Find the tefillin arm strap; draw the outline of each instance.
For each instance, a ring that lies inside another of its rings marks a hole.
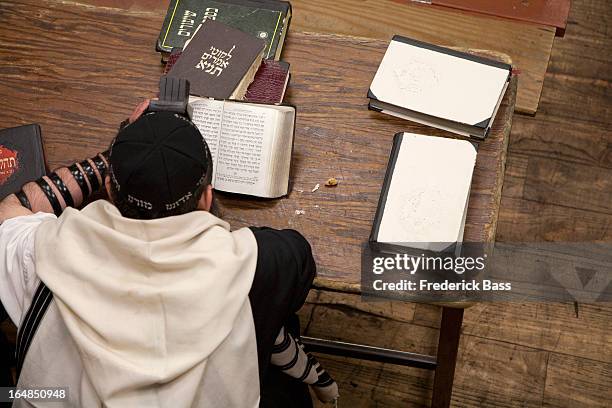
[[[52,173],[48,175],[49,178],[53,183],[62,196],[66,205],[70,207],[74,207],[74,202],[72,196],[70,192],[62,180],[57,174],[56,172],[52,172]]]
[[[32,210],[29,200],[23,191],[22,189],[15,193],[15,194],[18,199],[23,207],[27,208],[28,210]]]
[[[39,178],[36,182],[45,194],[52,208],[55,215],[58,216],[62,213],[62,208],[56,196],[51,187],[44,178]]]
[[[68,168],[76,182],[77,182],[84,198],[89,196],[90,190],[88,185],[85,179],[85,177],[81,171],[75,163],[68,167]]]
[[[84,170],[90,185],[91,185],[92,189],[92,191],[96,191],[100,188],[99,182],[94,170],[89,161],[89,160],[86,159],[79,163],[81,167]]]
[[[105,151],[90,159],[83,160],[79,164],[75,163],[71,165],[67,168],[81,191],[83,201],[88,198],[91,194],[100,188],[100,182],[98,176],[103,180],[108,172],[108,167],[107,163],[108,152]],[[66,206],[73,207],[80,204],[73,196],[64,179],[55,171],[47,175],[48,179],[42,178],[34,181],[40,188],[49,202],[55,215],[59,216],[63,210],[63,206],[58,199],[57,192],[61,195]],[[22,189],[14,194],[22,206],[32,211],[39,211],[38,207],[33,209],[27,194]]]
[[[98,154],[97,156],[92,159],[100,175],[103,182],[104,182],[105,176],[106,176],[107,168],[105,161],[102,159],[101,154]]]

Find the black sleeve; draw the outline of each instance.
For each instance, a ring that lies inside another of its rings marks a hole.
[[[0,323],[2,323],[8,316],[8,314],[3,306],[3,305],[0,300]]]
[[[301,307],[304,303],[316,273],[316,268],[309,243],[301,234],[293,230],[277,230],[269,228],[258,228],[252,227],[258,246],[258,254],[257,265],[253,282],[249,295],[255,326],[258,352],[260,379],[264,376],[268,366],[274,341],[281,328]]]

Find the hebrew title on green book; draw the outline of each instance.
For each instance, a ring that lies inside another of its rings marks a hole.
[[[170,4],[157,44],[157,51],[169,53],[174,47],[183,47],[186,41],[190,39],[201,22],[207,19],[215,20],[266,41],[266,47],[264,53],[264,58],[277,58],[279,43],[284,36],[285,20],[289,17],[290,5],[284,2],[276,2],[271,4],[264,2],[258,3],[242,0],[211,1],[193,0],[173,0]]]

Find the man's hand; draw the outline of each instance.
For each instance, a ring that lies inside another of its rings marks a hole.
[[[136,107],[128,119],[129,123],[132,123],[136,121],[147,109],[149,105],[150,101],[150,99],[146,99],[136,106]]]

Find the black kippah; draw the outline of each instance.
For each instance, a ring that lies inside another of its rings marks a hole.
[[[207,172],[212,160],[207,145],[198,129],[188,119],[170,112],[155,112],[146,114],[119,132],[111,148],[109,163],[111,178],[117,192],[132,206],[142,212],[156,214],[172,210],[191,198],[200,185],[206,181]]]

